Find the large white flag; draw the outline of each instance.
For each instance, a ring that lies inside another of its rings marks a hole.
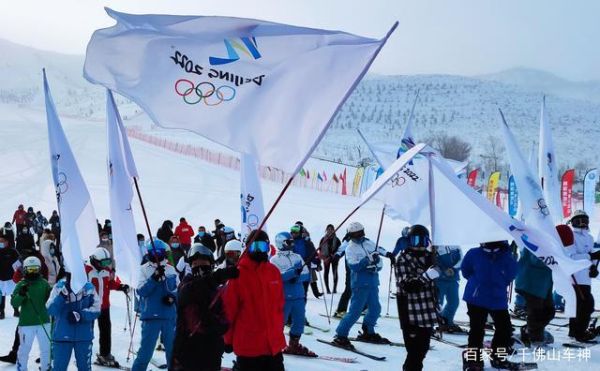
[[[526,224],[545,236],[546,241],[543,245],[535,243],[539,250],[530,249],[552,269],[554,286],[555,290],[565,298],[566,304],[565,312],[567,316],[575,316],[576,300],[570,275],[587,267],[584,261],[575,261],[566,256],[563,246],[554,225],[551,213],[544,198],[542,190],[518,146],[514,137],[507,124],[502,111],[499,111],[502,119],[501,128],[510,162],[511,171],[514,177],[523,209],[523,216]]]
[[[540,121],[540,131],[539,146],[538,165],[539,177],[542,186],[544,198],[546,201],[553,221],[557,224],[561,222],[563,213],[562,208],[562,204],[560,196],[560,184],[557,163],[552,138],[552,134],[545,106],[545,95],[541,104]]]
[[[131,99],[144,108],[155,123],[163,127],[190,130],[239,152],[252,154],[260,164],[273,166],[295,174],[319,142],[333,117],[360,80],[398,23],[393,26],[383,39],[371,39],[342,32],[299,27],[251,19],[209,16],[131,15],[107,9],[108,14],[118,22],[115,26],[95,31],[87,47],[84,75],[90,82],[100,84]]]
[[[583,197],[583,207],[585,212],[587,213],[591,220],[595,217],[595,202],[596,186],[598,182],[598,169],[590,169],[586,174],[584,178]]]
[[[245,241],[249,233],[253,230],[258,228],[262,222],[265,216],[264,211],[262,192],[257,169],[257,163],[253,156],[246,154],[241,154],[240,161],[241,191],[240,201],[241,203],[241,240]],[[266,226],[262,226],[262,230],[266,231]]]
[[[49,141],[50,157],[53,179],[61,221],[61,250],[67,271],[71,272],[71,286],[74,292],[81,290],[87,281],[87,276],[84,269],[84,259],[90,256],[99,243],[99,239],[95,213],[86,184],[83,179],[59,119],[51,94],[44,69],[43,77]]]
[[[132,186],[134,177],[139,177],[129,145],[125,129],[111,91],[107,89],[107,105],[108,171],[110,207],[114,257],[120,278],[131,285],[137,283],[137,274],[142,259],[140,250],[137,243],[136,231],[131,204],[133,196]]]

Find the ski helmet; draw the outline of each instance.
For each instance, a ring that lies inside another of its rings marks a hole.
[[[26,258],[23,262],[23,269],[24,275],[26,279],[34,279],[38,277],[39,277],[41,269],[41,262],[38,258],[34,256],[31,256]]]
[[[215,263],[214,256],[212,251],[200,243],[194,243],[188,252],[187,260],[191,265],[191,262],[197,259],[203,259],[209,261],[211,265]]]
[[[226,226],[222,228],[222,230],[224,237],[225,241],[229,241],[235,239],[235,232],[233,228]]]
[[[351,239],[359,239],[365,236],[364,229],[363,225],[361,223],[357,222],[353,222],[348,225],[347,230],[348,237]]]
[[[483,248],[484,248],[492,250],[498,250],[510,247],[507,240],[499,240],[501,241],[496,241],[484,242],[479,245]]]
[[[240,254],[243,250],[243,246],[241,241],[237,240],[231,240],[226,243],[226,244],[224,248],[224,253],[231,252],[240,252]]]
[[[407,226],[403,228],[401,233],[402,237],[407,237],[409,232],[410,228],[411,227]]]
[[[100,270],[108,268],[111,265],[112,261],[110,253],[106,248],[101,247],[97,247],[94,251],[90,258],[90,263],[96,270]]]
[[[407,236],[409,240],[409,247],[418,247],[425,248],[429,246],[430,242],[429,232],[427,228],[418,224],[414,224],[416,225],[411,226],[408,231]]]
[[[283,231],[277,234],[275,238],[275,244],[278,250],[283,251],[287,251],[292,250],[294,242],[292,235],[288,232]]]
[[[270,250],[270,244],[268,235],[265,231],[261,230],[252,230],[247,238],[246,248],[251,259],[258,262],[267,261]]]
[[[589,229],[589,217],[585,211],[581,210],[576,210],[573,215],[574,216],[570,219],[570,223],[574,228]]]
[[[169,250],[169,246],[163,241],[156,238],[154,238],[146,243],[147,254],[150,261],[156,263],[160,262],[165,259],[167,250]]]

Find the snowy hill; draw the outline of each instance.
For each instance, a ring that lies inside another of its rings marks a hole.
[[[409,113],[415,93],[419,88],[422,96],[416,108],[415,133],[418,139],[425,139],[438,132],[461,137],[473,146],[470,162],[481,165],[483,155],[487,154],[490,140],[498,141],[499,107],[503,109],[525,153],[538,136],[539,108],[543,91],[548,94],[547,105],[555,140],[558,161],[561,168],[572,167],[579,162],[580,167],[600,166],[600,152],[595,150],[600,134],[600,82],[576,83],[563,80],[551,74],[536,70],[516,69],[477,78],[443,75],[391,76],[369,76],[361,83],[336,117],[332,126],[315,152],[314,156],[355,164],[369,155],[366,147],[354,130],[360,126],[370,140],[398,140]],[[41,67],[46,67],[52,84],[55,100],[63,115],[102,121],[104,116],[104,95],[102,89],[90,84],[82,78],[83,56],[74,56],[42,51],[0,40],[0,103],[29,106],[42,110]],[[129,118],[142,114],[140,108],[121,97],[117,97],[124,117]],[[200,138],[192,136],[184,141],[196,141]],[[147,117],[142,116],[140,121],[148,122]]]

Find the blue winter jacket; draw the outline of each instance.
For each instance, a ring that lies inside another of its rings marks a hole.
[[[465,302],[491,310],[502,310],[508,308],[508,301],[507,292],[509,284],[515,277],[517,273],[517,263],[513,256],[512,252],[507,248],[500,249],[494,251],[480,247],[469,250],[464,257],[462,263],[461,268],[463,277],[468,281],[464,292],[463,299]]]
[[[460,248],[457,246],[437,246],[437,264],[441,271],[440,276],[436,281],[458,281],[460,278],[460,266],[457,267],[457,264],[462,260],[462,254]]]
[[[395,247],[393,251],[393,255],[396,256],[402,251],[408,247],[409,243],[408,237],[399,237],[395,245]]]
[[[69,298],[60,293],[66,284],[65,280],[61,279],[54,285],[47,303],[48,314],[53,317],[54,322],[54,326],[52,334],[52,340],[59,342],[69,342],[92,341],[94,337],[93,326],[94,322],[100,315],[101,300],[98,296],[94,287],[91,283],[87,282],[79,293],[75,294],[69,291]],[[72,321],[72,312],[77,312],[80,316],[80,321],[76,323]]]
[[[386,255],[386,250],[380,247],[376,247],[372,241],[366,238],[358,240],[350,240],[345,251],[346,255],[346,261],[351,271],[351,286],[353,290],[362,288],[379,286],[379,272],[383,267],[382,256]],[[370,256],[375,252],[379,253],[378,261],[371,261]]]
[[[141,320],[150,320],[155,319],[168,320],[172,320],[176,318],[176,304],[166,304],[164,301],[166,296],[176,297],[178,282],[178,276],[174,268],[164,261],[161,264],[165,266],[165,278],[161,281],[156,281],[152,276],[157,268],[153,262],[148,262],[141,266],[141,271],[136,292],[139,298],[138,308]]]
[[[552,291],[553,283],[552,276],[552,272],[550,268],[527,249],[523,249],[518,263],[519,269],[515,284],[515,290],[519,293],[526,293],[541,298],[546,298]]]
[[[288,300],[300,299],[304,300],[305,295],[303,283],[310,280],[310,275],[307,267],[299,254],[297,254],[291,251],[278,251],[270,260],[271,264],[275,265],[280,271],[282,275],[283,286],[285,299]],[[303,269],[300,275],[297,274],[296,269],[303,267]]]

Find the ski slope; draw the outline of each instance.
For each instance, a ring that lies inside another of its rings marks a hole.
[[[219,218],[227,225],[239,230],[239,173],[175,154],[133,139],[131,143],[140,176],[140,186],[153,232],[166,218],[176,222],[183,215],[195,227],[202,225],[212,228],[214,219]],[[49,165],[45,112],[13,105],[0,105],[0,129],[2,176],[0,183],[0,222],[10,221],[18,203],[40,209],[47,217],[56,206]],[[267,229],[271,235],[288,228],[297,220],[303,221],[315,240],[319,240],[327,224],[338,224],[355,206],[357,198],[291,187],[268,222]],[[90,191],[98,219],[102,222],[109,217],[106,166],[107,149],[105,128],[102,122],[63,118],[63,125]],[[285,356],[286,370],[399,370],[406,354],[404,348],[356,343],[357,348],[388,357],[383,363],[356,356],[357,363],[352,364]],[[316,342],[316,338],[331,339],[338,321],[332,320],[331,325],[318,313],[325,313],[324,302],[316,299],[309,293],[307,316],[310,323],[331,328],[329,334],[314,330],[313,335],[303,336],[302,343],[318,354],[352,358],[356,355]],[[113,353],[121,364],[131,366],[132,360],[126,362],[129,339],[126,322],[127,308],[123,293],[113,291],[111,299],[113,344]],[[461,370],[460,349],[433,341],[434,350],[430,351],[425,362],[425,370]],[[561,370],[567,367],[573,370],[600,368],[600,346],[591,349],[591,361],[541,361],[539,370]],[[358,211],[352,219],[364,223],[368,237],[375,239],[382,205],[376,202],[371,202]],[[7,319],[0,321],[0,354],[7,354],[11,347],[16,320],[8,308]],[[385,218],[380,245],[392,248],[404,224]],[[394,341],[403,341],[397,319],[380,319],[377,329],[382,335]],[[390,276],[389,263],[380,274],[380,298],[384,315],[387,311],[388,280]],[[281,184],[262,182],[266,209],[280,192]],[[135,199],[133,206],[138,232],[146,234],[139,205]],[[566,340],[567,329],[550,329],[559,344]],[[36,370],[37,346],[33,347],[29,367]],[[456,318],[467,320],[466,307],[462,302]],[[134,349],[138,348],[140,331],[139,322],[134,337]],[[343,290],[344,270],[340,265],[339,293]],[[225,355],[223,366],[230,366],[233,356]],[[0,364],[0,370],[14,370],[17,366]],[[390,315],[398,314],[393,300],[389,308]],[[155,360],[164,359],[164,352],[155,352]],[[351,336],[355,336],[360,328],[358,324],[351,330]],[[595,216],[594,231],[598,228],[598,215]],[[457,337],[458,342],[465,343],[467,337]],[[189,134],[179,133],[191,140]],[[334,308],[339,299],[334,297]],[[98,349],[95,340],[94,353]],[[600,294],[596,286],[595,295]]]

